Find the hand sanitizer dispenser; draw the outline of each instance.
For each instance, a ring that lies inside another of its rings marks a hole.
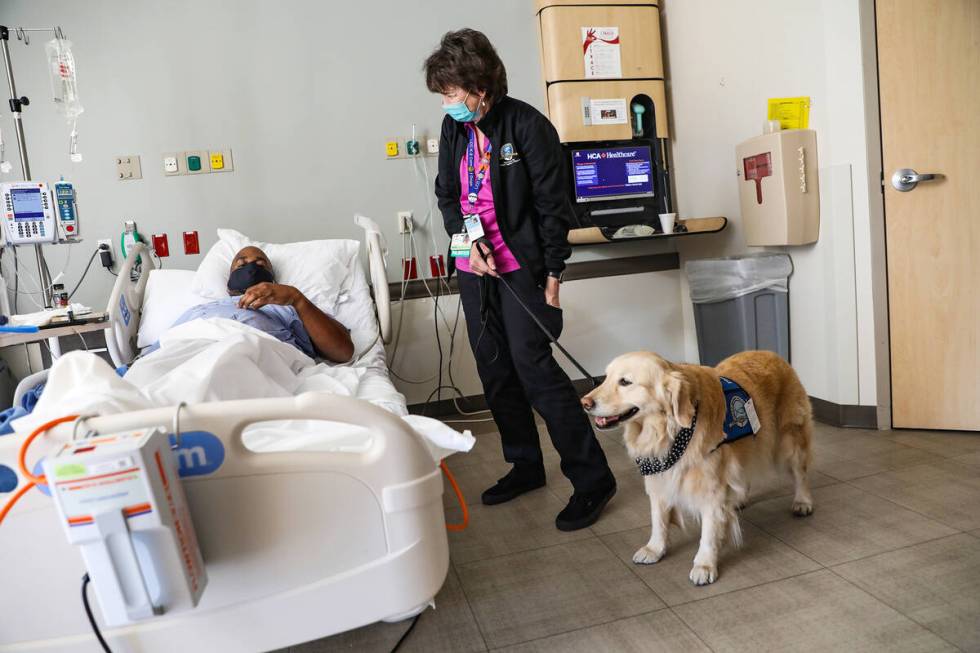
[[[816,138],[815,131],[807,129],[780,130],[778,121],[768,121],[765,127],[765,133],[739,144],[736,148],[737,169],[742,220],[748,246],[802,245],[816,242],[819,234],[819,197]]]

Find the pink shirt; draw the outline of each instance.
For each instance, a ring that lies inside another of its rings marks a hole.
[[[485,234],[494,247],[493,257],[498,273],[507,273],[520,269],[520,265],[504,241],[497,222],[490,177],[490,170],[488,166],[478,193],[476,205],[471,205],[467,199],[468,191],[468,181],[467,160],[465,152],[460,163],[461,194],[460,199],[461,209],[464,215],[475,213],[480,215]],[[465,257],[460,257],[455,260],[456,269],[466,272],[470,272],[469,258]]]

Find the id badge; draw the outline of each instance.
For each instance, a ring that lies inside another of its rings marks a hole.
[[[479,214],[470,214],[464,216],[464,224],[470,243],[484,237],[484,231]]]
[[[450,255],[455,258],[466,257],[470,256],[471,242],[468,234],[462,233],[452,234],[450,250]]]

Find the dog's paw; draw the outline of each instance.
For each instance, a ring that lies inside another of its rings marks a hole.
[[[656,551],[648,546],[644,546],[635,552],[632,559],[635,564],[653,564],[659,561],[665,553],[665,550]]]
[[[717,566],[695,565],[692,569],[689,576],[691,581],[696,585],[701,586],[711,584],[717,579],[718,575]]]
[[[805,517],[811,515],[813,511],[813,506],[811,502],[795,501],[793,505],[793,514],[798,517]]]

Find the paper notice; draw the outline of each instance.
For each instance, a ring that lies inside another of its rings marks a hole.
[[[584,70],[585,78],[622,78],[619,27],[581,27],[582,40],[584,57]]]
[[[625,98],[618,98],[614,99],[591,99],[589,105],[589,115],[592,125],[626,124],[628,121],[627,106],[627,102]]]
[[[779,120],[782,129],[786,130],[795,129],[808,129],[808,120],[811,101],[809,97],[780,98],[769,98],[767,109],[767,120]]]

